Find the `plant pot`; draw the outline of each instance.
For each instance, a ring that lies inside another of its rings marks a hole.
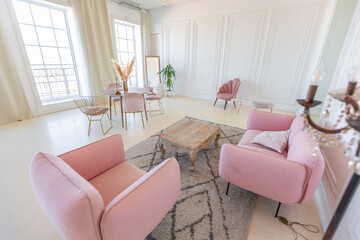
[[[166,91],[167,97],[171,97],[172,95],[172,91],[170,90],[168,90]]]

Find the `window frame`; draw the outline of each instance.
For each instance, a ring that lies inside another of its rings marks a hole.
[[[68,12],[71,10],[69,6],[51,3],[49,2],[41,2],[34,0],[11,0],[15,13],[16,24],[20,31],[21,43],[24,47],[26,57],[29,64],[32,75],[32,79],[37,93],[37,97],[39,98],[42,105],[55,104],[59,102],[69,101],[77,97],[81,96],[82,92],[81,85],[79,77],[79,72],[74,49],[73,40],[70,27],[69,20]],[[32,10],[30,6],[30,11],[31,17],[33,24],[24,23],[20,23],[16,15],[16,11],[14,3],[15,1],[31,4],[46,8],[55,10],[60,11],[64,14],[64,17],[66,29],[61,29],[54,27],[53,20],[51,16],[51,27],[41,26],[35,24],[34,15]],[[74,69],[75,79],[78,89],[78,95],[70,95],[63,97],[53,97],[53,90],[52,92],[49,76],[47,71],[56,69],[61,70],[65,81],[55,81],[58,82],[64,82],[67,93],[68,94],[69,90],[68,85],[68,81],[66,77],[65,70],[70,69]],[[45,67],[34,70],[44,70],[46,74],[47,81],[45,83],[49,84],[51,99],[41,99],[37,85],[39,84],[35,80],[33,69],[35,65],[42,65]],[[56,46],[41,45],[36,27],[40,27],[53,30],[55,39]],[[36,39],[39,43],[37,45],[31,44],[26,44],[23,37],[20,27],[22,25],[34,27],[35,31]],[[55,48],[59,57],[60,64],[46,64],[44,58],[42,47],[50,47]],[[31,64],[26,48],[28,46],[38,47],[40,51],[43,64]],[[59,30],[66,31],[68,37],[69,47],[59,47],[57,38],[54,30]],[[70,68],[65,66],[62,61],[59,49],[63,49],[69,49],[71,53],[72,64]],[[48,67],[52,65],[61,66],[56,68]]]
[[[137,49],[136,36],[135,29],[136,27],[140,27],[140,24],[133,22],[114,16],[112,18],[113,45],[115,53],[115,55],[118,61],[120,57],[119,53],[123,52],[128,54],[131,52],[125,52],[121,51],[118,48],[117,40],[120,39],[128,41],[132,39],[126,38],[121,38],[117,36],[117,26],[116,24],[122,25],[126,27],[130,27],[132,28],[133,40],[132,38],[133,44],[133,48],[134,50],[132,54],[134,55],[135,59],[135,71],[136,87],[139,86],[139,67],[137,55],[138,55]]]

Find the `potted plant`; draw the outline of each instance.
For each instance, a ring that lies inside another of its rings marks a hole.
[[[174,82],[176,79],[176,72],[172,66],[170,65],[172,64],[169,64],[159,72],[156,74],[161,74],[165,80],[165,85],[166,85],[168,89],[167,90],[167,95],[169,98],[172,94],[171,90],[172,90]]]

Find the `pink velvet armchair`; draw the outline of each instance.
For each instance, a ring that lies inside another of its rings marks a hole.
[[[30,167],[31,182],[41,206],[63,239],[82,239],[93,240],[122,239],[143,239],[155,228],[177,200],[180,189],[180,173],[177,161],[173,158],[168,159],[147,173],[125,161],[125,157],[121,135],[112,136],[63,154],[57,157],[46,153],[37,153],[32,160]]]
[[[321,179],[324,169],[324,160],[320,152],[313,156],[314,151],[314,147],[312,142],[307,134],[303,132],[303,118],[266,112],[252,111],[249,116],[248,121],[248,128],[238,145],[224,144],[221,149],[219,167],[219,173],[222,178],[229,182],[227,187],[226,194],[228,193],[230,183],[258,194],[279,202],[275,216],[277,216],[281,203],[292,205],[304,202],[311,198],[316,190]],[[282,154],[265,147],[251,142],[255,137],[264,131],[284,131],[290,130],[288,146]]]
[[[233,100],[231,99],[236,98],[241,82],[238,78],[233,79],[235,80],[231,80],[224,84],[220,88],[216,96],[216,101],[215,99],[214,106],[215,106],[218,99],[220,99],[225,100],[224,111],[226,108],[227,102]],[[235,101],[234,104],[235,106]]]

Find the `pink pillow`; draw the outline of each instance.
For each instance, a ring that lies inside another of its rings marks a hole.
[[[255,137],[251,142],[254,143],[259,144],[274,150],[280,153],[284,152],[283,151],[286,147],[288,142],[290,131],[290,130],[286,131],[265,131]]]

